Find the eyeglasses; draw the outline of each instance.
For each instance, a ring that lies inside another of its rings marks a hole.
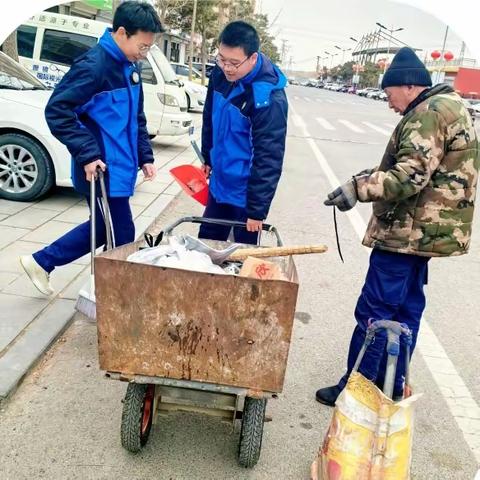
[[[153,45],[140,44],[139,46],[137,43],[138,50],[140,54],[145,55],[148,53],[153,46]],[[130,38],[134,35],[127,31],[126,30],[127,37]]]
[[[138,47],[139,53],[141,53],[143,55],[147,54],[150,50],[153,47],[151,46],[145,45],[141,45]]]
[[[238,70],[250,57],[251,56],[247,56],[242,62],[238,63],[234,63],[223,60],[222,58],[217,55],[216,59],[215,57],[215,62],[219,67],[223,69]]]

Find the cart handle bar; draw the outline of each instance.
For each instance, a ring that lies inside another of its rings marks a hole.
[[[206,224],[214,224],[218,225],[229,226],[233,228],[246,228],[246,223],[242,222],[219,219],[214,219],[202,217],[190,216],[192,217],[183,217],[177,220],[172,224],[168,226],[161,232],[160,232],[159,236],[163,233],[162,237],[170,235],[174,229],[183,223]],[[273,225],[262,223],[262,230],[268,232],[272,233],[275,235],[277,242],[277,246],[283,246],[283,242],[279,234],[277,229]]]

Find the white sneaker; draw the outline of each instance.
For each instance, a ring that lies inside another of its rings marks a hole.
[[[53,295],[54,291],[50,284],[49,279],[49,274],[37,263],[32,255],[25,255],[20,257],[20,262],[23,268],[34,285],[41,293],[47,296]]]

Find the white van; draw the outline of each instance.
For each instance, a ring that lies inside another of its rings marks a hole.
[[[103,22],[49,12],[42,12],[29,20],[17,29],[17,42],[20,63],[29,70],[46,85],[52,87],[57,84],[70,67],[74,59],[95,45],[109,25]],[[144,106],[147,122],[148,133],[152,138],[158,135],[178,135],[187,133],[193,119],[187,111],[187,101],[184,89],[178,81],[170,64],[160,49],[155,45],[150,51],[146,59],[141,62],[144,96]]]

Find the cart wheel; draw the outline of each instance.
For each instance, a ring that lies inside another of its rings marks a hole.
[[[248,397],[246,396],[242,419],[242,424],[240,436],[238,461],[240,465],[246,468],[251,468],[256,465],[259,459],[260,455],[262,440],[266,406],[267,400]]]
[[[139,452],[143,446],[147,443],[152,424],[154,411],[154,400],[155,386],[151,384],[144,384],[130,383],[127,388],[123,408],[121,426],[121,442],[123,447],[127,450],[134,453]]]

